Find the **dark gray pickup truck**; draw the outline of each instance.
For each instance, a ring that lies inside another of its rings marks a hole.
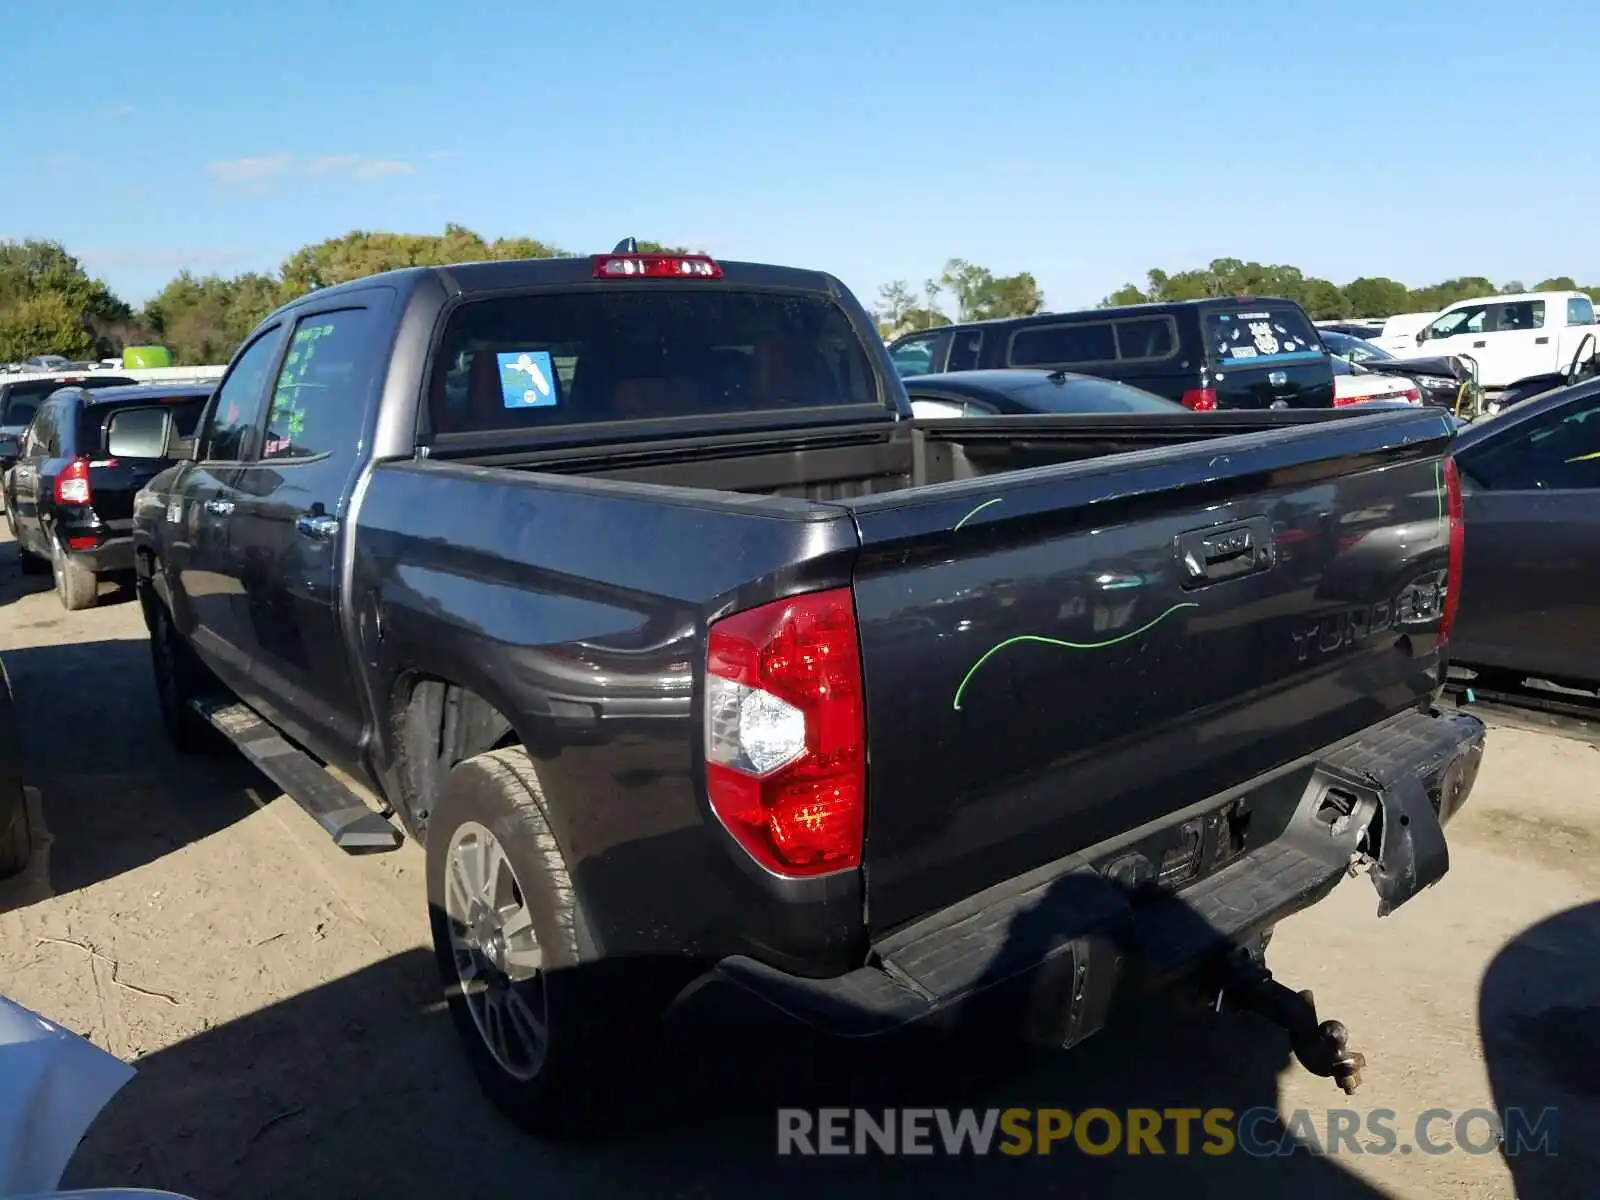
[[[1436,412],[1171,414],[916,421],[871,321],[838,280],[808,271],[633,252],[409,270],[312,293],[269,317],[240,348],[182,459],[137,497],[136,558],[164,721],[185,747],[220,730],[351,851],[423,842],[439,971],[469,1057],[493,1099],[532,1129],[560,1133],[595,1113],[596,1083],[707,978],[824,1034],[863,1037],[981,1017],[1054,1047],[1081,1041],[1135,991],[1189,980],[1281,1022],[1305,1065],[1353,1089],[1361,1066],[1340,1029],[1265,972],[1261,949],[1273,925],[1364,867],[1385,913],[1440,879],[1449,866],[1442,826],[1467,799],[1482,755],[1482,725],[1436,709],[1461,562],[1460,501],[1445,418]]]

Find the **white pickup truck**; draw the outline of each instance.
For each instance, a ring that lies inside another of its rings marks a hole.
[[[1600,337],[1593,300],[1583,292],[1556,291],[1503,295],[1456,302],[1442,310],[1415,335],[1415,343],[1430,355],[1460,355],[1477,361],[1480,385],[1487,389],[1506,389],[1525,380],[1567,372],[1575,358],[1590,358]]]

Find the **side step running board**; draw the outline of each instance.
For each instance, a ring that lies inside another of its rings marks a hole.
[[[289,742],[246,705],[221,698],[196,697],[190,705],[317,822],[339,847],[351,853],[398,848],[403,836],[395,826],[364,803],[359,795],[328,773],[316,760]]]

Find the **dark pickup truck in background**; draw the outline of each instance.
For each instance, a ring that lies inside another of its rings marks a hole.
[[[611,256],[409,269],[315,292],[269,317],[240,348],[179,464],[150,482],[136,501],[137,564],[163,718],[177,743],[194,748],[218,729],[351,851],[423,842],[438,968],[469,1059],[495,1102],[532,1129],[558,1133],[595,1116],[607,1065],[630,1057],[669,1004],[713,979],[823,1033],[863,1036],[981,1016],[1054,1047],[1086,1038],[1131,991],[1196,978],[1287,1026],[1305,1065],[1353,1089],[1361,1065],[1336,1026],[1266,973],[1260,952],[1271,927],[1365,864],[1386,913],[1441,878],[1449,864],[1441,825],[1467,800],[1482,750],[1482,724],[1435,710],[1460,567],[1459,491],[1441,413],[1190,413],[916,420],[871,320],[839,282],[821,273],[620,249]]]

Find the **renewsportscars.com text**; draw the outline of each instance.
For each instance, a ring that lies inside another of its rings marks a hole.
[[[1329,1109],[1318,1117],[1303,1108],[1282,1115],[1275,1107],[1257,1107],[1237,1112],[1227,1108],[1107,1109],[889,1109],[780,1109],[777,1115],[778,1155],[1047,1155],[1053,1152],[1093,1155],[1246,1155],[1260,1157],[1309,1153],[1325,1155],[1465,1154],[1554,1155],[1558,1152],[1559,1110],[1430,1109],[1404,1120],[1394,1109]]]

